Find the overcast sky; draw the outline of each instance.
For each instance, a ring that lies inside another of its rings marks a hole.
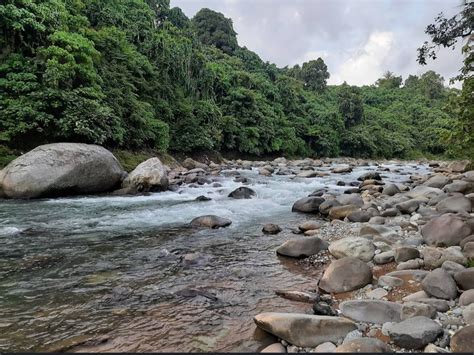
[[[427,66],[419,66],[416,61],[417,49],[429,37],[423,33],[426,26],[432,22],[438,13],[443,12],[447,15],[458,13],[461,0],[270,0],[171,0],[171,6],[179,6],[188,17],[192,17],[199,9],[205,7],[221,12],[227,17],[232,18],[238,37],[239,45],[244,46],[257,53],[263,60],[275,63],[280,67],[297,64],[319,57],[324,59],[331,75],[328,84],[339,84],[345,81],[353,85],[373,84],[387,69],[405,78],[410,74],[420,74],[428,70],[434,70],[442,75],[448,85],[448,79],[456,75],[462,64],[462,57],[459,45],[454,51],[447,49],[439,50],[437,61],[430,61]]]

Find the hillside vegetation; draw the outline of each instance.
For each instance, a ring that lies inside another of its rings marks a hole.
[[[403,79],[389,71],[372,86],[357,87],[346,85],[330,86],[326,84],[330,74],[323,60],[319,58],[291,68],[281,68],[260,58],[257,54],[238,44],[231,20],[209,9],[202,9],[191,20],[178,8],[170,8],[168,0],[5,0],[0,7],[0,141],[2,152],[25,150],[44,143],[63,141],[96,143],[112,149],[134,150],[149,149],[183,153],[208,150],[256,155],[281,154],[292,156],[339,156],[402,158],[463,155],[453,150],[447,139],[456,122],[456,112],[447,104],[459,96],[459,90],[444,88],[444,78],[432,71]]]

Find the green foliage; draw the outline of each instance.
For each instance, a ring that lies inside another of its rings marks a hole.
[[[327,86],[328,69],[321,57],[287,69],[265,62],[256,53],[238,45],[231,18],[204,8],[190,21],[179,8],[170,8],[170,0],[4,0],[0,6],[0,142],[9,151],[0,149],[0,157],[13,157],[9,149],[27,149],[46,142],[72,141],[102,144],[114,150],[127,170],[133,169],[140,161],[168,150],[185,154],[198,150],[231,151],[256,155],[272,154],[329,156],[346,155],[364,157],[410,157],[426,155],[465,155],[472,146],[472,94],[472,81],[466,80],[463,92],[444,88],[442,77],[431,71],[419,76],[410,76],[400,88],[402,78],[388,72],[374,86],[354,87],[347,85]],[[455,150],[451,142],[462,142],[463,150]]]
[[[15,152],[5,146],[1,145],[0,146],[0,169],[4,167],[13,160],[17,157],[17,153],[16,155]]]

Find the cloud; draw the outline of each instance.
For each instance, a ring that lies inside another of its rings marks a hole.
[[[372,84],[384,71],[389,70],[405,78],[410,74],[420,74],[428,70],[436,70],[447,80],[456,75],[463,62],[460,48],[454,50],[440,50],[438,59],[422,67],[416,63],[417,50],[428,37],[424,32],[427,25],[432,23],[437,14],[443,11],[448,17],[459,11],[460,0],[359,0],[355,1],[339,0],[171,0],[171,6],[180,6],[190,18],[201,8],[206,7],[223,13],[227,17],[232,18],[238,37],[239,44],[257,53],[263,60],[275,63],[280,67],[292,65],[320,57],[324,59],[331,74],[330,83],[339,83],[345,81],[356,84]]]

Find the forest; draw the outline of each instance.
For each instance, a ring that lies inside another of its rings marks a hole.
[[[432,71],[403,78],[389,71],[371,86],[327,85],[330,72],[321,57],[293,67],[279,68],[238,43],[231,19],[209,9],[201,9],[191,20],[177,7],[171,8],[168,0],[5,0],[0,7],[0,157],[4,163],[19,153],[44,143],[64,141],[94,143],[113,149],[136,151],[147,149],[159,152],[183,153],[210,151],[257,156],[275,155],[296,156],[346,156],[370,158],[473,157],[472,122],[472,77],[464,78],[463,90],[445,87],[444,78]]]

